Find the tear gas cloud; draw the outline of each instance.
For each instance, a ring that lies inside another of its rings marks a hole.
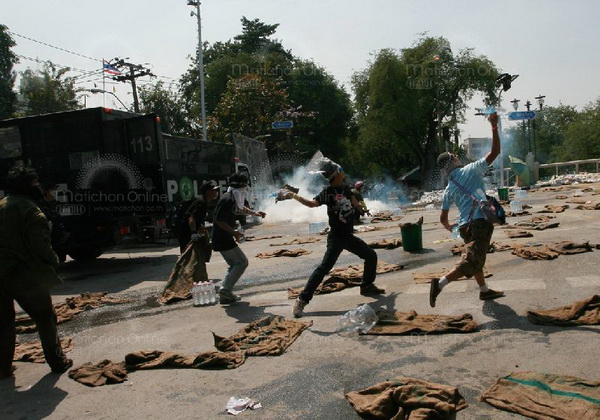
[[[299,189],[299,195],[310,200],[329,184],[317,171],[316,162],[324,156],[318,151],[306,165],[298,167],[291,174],[282,177],[280,184],[263,186],[256,188],[257,199],[256,208],[267,213],[264,223],[286,222],[291,223],[304,223],[328,221],[326,205],[311,209],[294,200],[275,201],[275,193],[281,189],[283,185],[288,184]],[[401,205],[405,205],[411,202],[405,189],[389,177],[375,182],[364,182],[370,187],[363,195],[366,204],[372,214],[386,210],[393,210]],[[350,174],[347,174],[347,182],[352,186],[354,182]]]

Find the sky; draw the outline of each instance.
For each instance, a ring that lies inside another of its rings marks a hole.
[[[600,3],[596,0],[504,0],[500,2],[463,0],[445,1],[374,0],[370,2],[351,0],[202,0],[202,40],[210,42],[227,41],[241,32],[241,16],[280,25],[275,36],[297,57],[313,60],[328,71],[352,95],[350,81],[353,73],[365,69],[375,53],[384,48],[400,49],[410,47],[425,31],[430,36],[442,36],[448,39],[455,53],[464,48],[473,48],[475,54],[485,55],[503,71],[519,75],[511,90],[503,94],[503,108],[512,112],[511,99],[520,99],[521,111],[527,99],[537,108],[535,96],[545,95],[545,106],[572,105],[579,109],[600,97],[600,80],[597,75],[600,64],[600,28],[596,22],[600,13]],[[85,89],[102,88],[101,59],[129,58],[129,62],[146,65],[166,83],[175,82],[188,68],[198,42],[196,18],[189,14],[194,8],[187,5],[187,0],[128,0],[120,2],[93,2],[89,0],[0,0],[0,23],[9,27],[17,44],[13,51],[23,57],[15,70],[38,69],[43,65],[33,60],[48,61],[75,69],[70,75],[79,76],[77,86]],[[466,124],[460,126],[462,137],[490,137],[489,124],[481,117],[474,116],[474,108],[483,106],[480,96],[469,102]],[[114,96],[129,106],[132,102],[130,84],[117,83],[105,85],[114,95],[104,95],[107,107],[122,108]],[[102,95],[88,92],[85,99],[87,107],[104,105]],[[137,79],[142,84],[152,81],[147,77]],[[96,73],[85,78],[83,71]],[[505,127],[515,123],[505,121]]]

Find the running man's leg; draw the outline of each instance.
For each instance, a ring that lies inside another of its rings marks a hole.
[[[310,302],[313,296],[315,291],[329,272],[332,269],[344,248],[344,242],[330,234],[327,236],[327,248],[321,263],[310,276],[308,281],[300,295],[299,299],[306,303]]]

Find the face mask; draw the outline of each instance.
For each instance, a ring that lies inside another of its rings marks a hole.
[[[247,193],[247,187],[244,187],[240,188],[235,188],[232,190],[234,198],[236,202],[236,206],[241,209],[241,208],[245,207],[245,201]]]

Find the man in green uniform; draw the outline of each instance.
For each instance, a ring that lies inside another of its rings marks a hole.
[[[64,355],[57,332],[56,318],[49,290],[52,286],[62,281],[54,269],[58,266],[58,258],[51,248],[51,233],[47,219],[36,204],[42,197],[42,192],[37,175],[32,169],[14,168],[9,171],[6,186],[7,197],[0,200],[0,379],[11,377],[14,370],[12,362],[14,356],[16,332],[15,327],[15,300],[36,324],[44,352],[45,358],[53,373],[62,373],[72,366],[72,361]]]

